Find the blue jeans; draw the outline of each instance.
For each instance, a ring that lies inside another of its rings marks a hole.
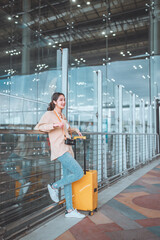
[[[61,156],[57,159],[61,162],[63,170],[63,178],[54,183],[53,182],[53,187],[56,188],[58,188],[64,186],[64,191],[66,202],[66,210],[68,210],[73,209],[72,202],[72,182],[74,182],[82,178],[83,176],[83,171],[80,165],[79,164],[72,156],[68,151]]]

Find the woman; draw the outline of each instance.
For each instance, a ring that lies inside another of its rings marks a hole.
[[[52,184],[48,184],[48,189],[51,199],[55,202],[59,202],[58,192],[58,188],[64,186],[64,190],[66,202],[66,210],[65,217],[71,217],[82,218],[86,216],[82,214],[75,209],[73,209],[72,202],[72,182],[79,180],[83,177],[83,170],[77,162],[73,157],[73,151],[70,145],[65,144],[65,137],[70,138],[69,133],[73,132],[77,132],[79,136],[82,136],[78,129],[71,129],[65,117],[62,113],[66,103],[65,101],[65,97],[63,93],[56,92],[52,96],[51,101],[47,110],[48,110],[42,117],[38,124],[36,125],[35,130],[45,131],[49,133],[49,137],[51,149],[51,160],[57,159],[61,162],[63,170],[63,178],[56,182]]]

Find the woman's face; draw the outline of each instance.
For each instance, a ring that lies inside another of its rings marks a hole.
[[[56,107],[60,109],[64,109],[66,103],[65,98],[63,95],[60,95],[58,99],[56,100],[58,101],[54,101]]]

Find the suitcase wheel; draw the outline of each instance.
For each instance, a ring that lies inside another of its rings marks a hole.
[[[92,216],[93,216],[94,212],[93,211],[89,211],[89,215]]]

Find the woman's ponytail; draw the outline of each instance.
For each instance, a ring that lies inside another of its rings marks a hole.
[[[48,111],[50,111],[54,110],[55,106],[56,105],[52,102],[54,101],[50,102],[48,107],[47,110]]]

